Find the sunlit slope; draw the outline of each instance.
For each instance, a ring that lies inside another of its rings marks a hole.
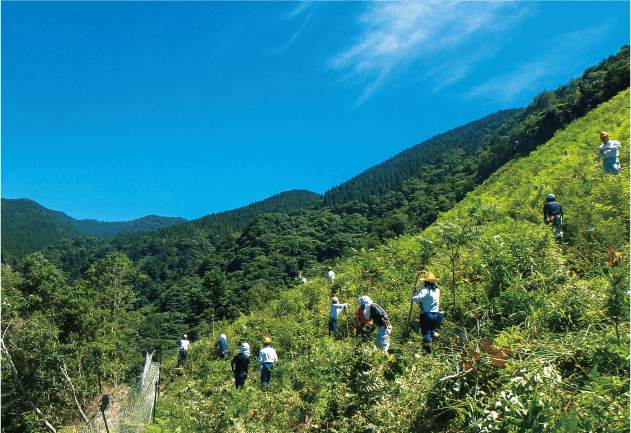
[[[453,210],[444,214],[443,219],[466,212],[479,212],[485,209],[498,217],[507,216],[513,219],[542,223],[542,207],[547,194],[552,193],[563,206],[567,246],[582,250],[587,247],[586,243],[598,243],[618,249],[629,243],[629,136],[630,132],[629,111],[629,90],[627,89],[609,101],[557,133],[552,139],[525,158],[509,163],[494,174],[481,186],[472,192]],[[607,131],[612,139],[618,140],[622,144],[620,153],[621,175],[605,175],[602,170],[602,160],[595,155],[600,142],[598,136],[601,131]]]
[[[332,285],[322,275],[232,322],[215,323],[215,337],[203,337],[192,343],[188,365],[182,370],[175,369],[176,358],[165,353],[163,365],[164,389],[157,403],[157,422],[146,431],[215,432],[223,431],[452,432],[524,432],[629,431],[629,368],[628,283],[629,195],[629,94],[627,90],[560,132],[527,157],[508,164],[427,230],[414,236],[401,236],[378,250],[358,251],[356,255],[334,265],[337,277]],[[256,360],[263,336],[272,336],[281,364],[273,373],[271,392],[251,380],[242,392],[235,392],[229,367],[218,359],[212,345],[220,333],[226,333],[233,354],[243,340],[252,347],[251,377],[259,378]],[[411,309],[409,298],[416,271],[425,268],[440,276],[441,308],[447,314],[431,357],[424,354],[420,336],[413,331],[419,307]],[[393,322],[392,340],[388,357],[372,350],[373,334],[365,344],[357,334],[356,299],[366,294],[385,309]],[[601,129],[622,143],[622,175],[604,175],[595,154]],[[565,242],[559,243],[542,223],[541,209],[547,193],[555,193],[564,207],[567,225]],[[347,315],[340,315],[337,340],[327,337],[328,302],[332,294],[351,305]],[[615,248],[622,260],[618,268],[607,265],[608,248]]]

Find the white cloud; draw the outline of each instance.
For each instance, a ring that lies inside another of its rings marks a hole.
[[[606,34],[606,25],[594,28],[565,33],[558,36],[539,52],[536,58],[529,60],[517,65],[511,71],[500,74],[473,88],[462,96],[465,100],[480,99],[500,100],[504,102],[512,101],[525,92],[530,93],[544,90],[546,78],[556,76],[570,70],[582,69],[582,54],[593,45],[600,43]]]
[[[293,21],[295,18],[307,13],[307,15],[302,21],[299,28],[295,31],[290,39],[284,44],[275,51],[279,53],[284,51],[293,43],[303,30],[316,9],[317,5],[313,3],[307,2],[302,2],[284,17],[284,21]]]
[[[362,85],[363,91],[356,104],[361,105],[395,76],[414,65],[415,73],[419,79],[428,80],[431,88],[435,91],[464,79],[471,70],[482,60],[492,57],[504,44],[513,27],[529,13],[531,7],[503,2],[438,2],[427,3],[390,2],[372,5],[358,20],[364,31],[351,45],[329,59],[329,67],[345,73],[344,79]],[[456,67],[452,63],[440,62],[446,59],[452,60],[458,55]]]

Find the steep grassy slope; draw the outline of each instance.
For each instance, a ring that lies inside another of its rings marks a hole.
[[[254,365],[263,335],[272,335],[281,363],[273,374],[273,389],[266,393],[250,381],[246,389],[236,393],[227,365],[216,360],[211,335],[193,343],[185,370],[175,369],[174,357],[163,354],[163,389],[157,404],[157,422],[145,430],[151,432],[262,431],[414,432],[423,431],[522,432],[629,431],[629,326],[628,322],[629,204],[629,90],[574,123],[528,157],[506,166],[419,236],[403,236],[378,250],[362,251],[335,266],[338,277],[332,286],[320,277],[232,323],[216,323],[217,333],[226,333],[233,352],[243,340],[251,344]],[[416,272],[425,267],[440,276],[441,306],[447,317],[432,356],[424,356],[420,338],[408,322],[410,289]],[[389,357],[376,352],[356,336],[356,298],[367,294],[388,312],[394,325]],[[622,175],[604,175],[594,154],[601,129],[622,143]],[[541,208],[546,194],[554,192],[564,206],[567,225],[565,243],[558,244],[541,221]],[[328,299],[333,293],[352,305],[348,316],[342,316],[338,341],[326,337]],[[612,247],[622,259],[620,267],[606,264]],[[259,378],[255,366],[250,375]]]

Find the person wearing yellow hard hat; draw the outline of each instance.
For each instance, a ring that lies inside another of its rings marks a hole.
[[[180,366],[184,361],[187,357],[187,353],[190,342],[188,339],[187,334],[183,334],[183,338],[179,341],[179,345],[178,362],[177,367],[181,367]]]
[[[278,358],[275,350],[270,346],[272,341],[270,337],[265,337],[263,340],[264,347],[260,350],[259,354],[258,361],[260,367],[261,377],[261,384],[265,389],[269,386],[271,378],[271,373],[274,367],[274,365],[278,365]]]
[[[611,140],[607,132],[604,131],[600,133],[600,139],[602,143],[598,148],[596,154],[603,158],[603,171],[606,173],[619,174],[620,166],[620,162],[618,158],[618,152],[621,146],[619,142],[615,140]]]
[[[444,317],[444,313],[439,311],[440,291],[437,285],[438,280],[431,272],[421,271],[417,275],[417,283],[421,276],[421,287],[415,295],[411,296],[411,301],[420,304],[421,308],[419,319],[420,326],[423,339],[423,343],[428,353],[432,353],[432,338],[437,339],[440,335],[435,330],[441,323]]]

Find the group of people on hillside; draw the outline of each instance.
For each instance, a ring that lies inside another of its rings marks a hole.
[[[600,133],[601,143],[597,150],[596,155],[602,157],[602,168],[604,173],[609,174],[619,174],[620,170],[620,163],[618,155],[621,144],[615,140],[611,140],[607,132],[604,131]],[[562,240],[564,235],[562,228],[563,224],[563,210],[561,205],[557,202],[554,194],[548,194],[543,209],[543,214],[544,224],[550,225],[557,239]]]
[[[438,279],[431,272],[421,271],[416,275],[415,292],[410,298],[411,302],[420,304],[419,324],[425,350],[432,354],[432,342],[440,337],[436,331],[444,319],[444,313],[439,311],[440,293],[438,286]],[[366,343],[369,332],[368,327],[374,326],[379,329],[374,344],[380,350],[387,352],[390,344],[392,325],[385,310],[368,296],[361,296],[358,300],[357,316],[359,320],[362,339]],[[603,157],[603,172],[610,174],[619,174],[620,164],[618,157],[620,142],[610,139],[607,132],[600,132],[600,138],[602,142],[597,151],[597,155]],[[271,347],[271,337],[265,337],[258,358],[262,386],[266,388],[270,385],[272,369],[278,364],[278,357],[275,350]],[[563,207],[557,202],[554,194],[548,194],[543,209],[544,223],[551,226],[558,240],[563,238]],[[236,388],[243,387],[248,377],[250,361],[250,347],[245,341],[231,362],[231,368],[234,374]],[[330,301],[329,326],[329,337],[335,337],[337,333],[337,320],[340,313],[351,306],[347,303],[340,303],[337,296],[333,296]],[[178,367],[185,361],[190,343],[185,333],[179,343]],[[226,361],[229,353],[226,335],[222,333],[214,346],[219,349],[221,359]],[[336,275],[329,265],[327,275],[329,283],[333,283]],[[306,279],[301,276],[302,283],[307,283]],[[417,290],[419,279],[421,284]]]

